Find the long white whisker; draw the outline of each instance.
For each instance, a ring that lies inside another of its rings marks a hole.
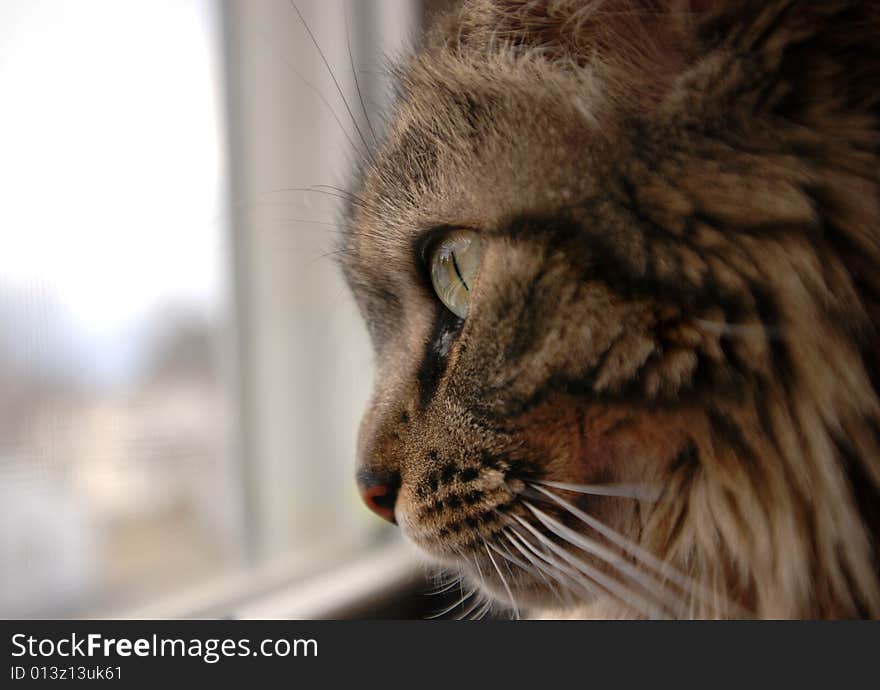
[[[549,565],[552,569],[545,569],[547,573],[568,589],[571,587],[562,579],[564,577],[571,581],[578,587],[586,591],[592,596],[600,596],[604,594],[610,594],[605,588],[592,581],[584,581],[584,574],[561,562],[551,554],[539,552],[536,547],[532,544],[514,526],[513,533],[522,544],[537,558]],[[510,540],[522,553],[528,557],[527,553],[518,547],[517,542]],[[533,561],[538,568],[542,567],[538,561]]]
[[[491,608],[492,604],[491,598],[490,600],[487,600],[483,607],[476,613],[472,616],[471,620],[480,620],[485,617],[485,616]]]
[[[543,544],[561,558],[625,604],[636,607],[640,611],[653,618],[664,617],[663,612],[652,602],[645,599],[622,584],[571,554],[541,533],[526,521],[518,516],[511,516],[528,530]]]
[[[555,586],[547,578],[541,570],[535,568],[534,564],[530,565],[522,561],[515,556],[506,548],[502,548],[490,544],[490,547],[507,560],[513,563],[530,575],[539,577],[547,586],[552,593],[563,605],[567,604]],[[503,520],[510,523],[510,517],[497,510],[492,511]],[[507,528],[505,528],[502,533],[506,532]]]
[[[623,550],[634,556],[658,575],[671,581],[687,592],[698,597],[706,604],[713,606],[718,593],[707,591],[697,583],[670,564],[666,563],[606,525],[545,488],[532,483],[533,488],[546,496],[604,536]],[[737,611],[737,616],[746,613],[730,601],[726,604]]]
[[[447,614],[462,604],[468,599],[476,593],[476,589],[472,589],[464,596],[451,605],[439,612],[425,617],[428,619],[433,619],[441,617]]]
[[[535,574],[535,571],[529,565],[508,552],[503,550],[492,544],[489,544],[489,547],[504,558],[522,569],[529,574]]]
[[[479,564],[475,554],[473,558],[474,563],[481,582],[483,586],[484,590],[487,589],[485,580],[479,565]]]
[[[683,602],[648,573],[641,571],[623,558],[595,541],[569,528],[526,501],[522,502],[547,529],[573,545],[601,559],[638,584],[653,595],[678,616],[684,611]]]
[[[529,575],[540,577],[548,587],[552,589],[552,584],[546,578],[542,572],[538,570],[533,566],[523,561],[512,554],[505,548],[501,548],[490,543],[490,548],[506,560],[517,566]]]
[[[469,607],[456,616],[455,620],[463,620],[469,616],[473,612],[485,602],[481,596],[477,596]]]
[[[573,492],[592,495],[624,497],[653,502],[659,500],[662,494],[662,489],[630,484],[582,485],[551,481],[538,481],[534,483]]]
[[[426,595],[431,596],[439,595],[449,591],[461,584],[461,578],[459,576],[446,583],[440,583],[437,587],[425,592]]]
[[[561,562],[545,549],[541,551],[526,538],[516,527],[512,526],[509,534],[504,534],[512,545],[539,568],[549,574],[563,589],[566,595],[577,596],[576,590],[582,590],[592,597],[615,597],[599,584],[591,581],[582,573]],[[577,603],[569,599],[568,604]],[[524,546],[529,551],[524,550]],[[540,562],[544,561],[545,565]]]
[[[525,558],[537,568],[539,572],[545,572],[567,591],[569,590],[569,585],[561,579],[561,575],[540,561],[536,561],[534,556],[524,549],[516,540],[526,541],[521,535],[513,529],[509,532],[505,531],[504,536]]]
[[[484,546],[487,554],[500,579],[510,601],[517,619],[520,619],[520,614],[519,609],[511,590],[488,546],[484,539]]]
[[[515,576],[510,566],[509,561],[499,549],[493,545],[484,540],[484,543],[488,545],[492,550],[501,555],[505,558],[502,562],[504,565],[511,579],[511,580],[515,580]]]
[[[545,576],[543,572],[535,567],[534,564],[531,565],[522,561],[512,554],[506,548],[501,549],[492,545],[492,548],[506,559],[517,565],[530,575],[539,577],[546,585],[549,590],[559,601],[563,605],[569,604],[570,600],[567,601],[561,594],[556,586]],[[510,540],[506,533],[508,528],[504,528],[503,532],[508,540]]]

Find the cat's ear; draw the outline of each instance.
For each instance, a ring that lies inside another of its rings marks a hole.
[[[518,56],[536,56],[556,62],[561,68],[589,70],[603,79],[612,92],[619,92],[621,97],[652,103],[691,62],[694,29],[702,18],[724,0],[462,0],[450,14],[449,32],[441,36],[442,42],[479,55],[503,52]]]
[[[704,10],[711,0],[464,0],[461,4],[460,38],[471,46],[539,52],[548,57],[583,64],[599,55],[611,57],[623,52],[640,50],[647,47],[644,39],[650,38],[649,44],[664,43],[673,29],[670,18],[685,21],[691,12]]]
[[[760,108],[807,109],[840,102],[841,96],[875,106],[880,90],[880,18],[880,3],[875,0],[620,0],[461,0],[443,39],[480,54],[502,51],[523,55],[536,54],[574,69],[588,69],[600,78],[611,101],[651,109],[661,100],[679,97],[696,121],[715,116],[702,108]],[[855,104],[840,103],[841,111]]]
[[[740,117],[746,119],[766,114],[781,116],[804,125],[834,129],[843,132],[848,125],[840,117],[877,117],[880,112],[880,3],[873,0],[825,0],[818,2],[803,0],[742,0],[723,4],[694,27],[692,39],[698,58],[680,78],[676,90],[669,94],[665,106],[681,117],[703,122]]]

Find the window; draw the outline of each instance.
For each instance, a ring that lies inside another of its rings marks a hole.
[[[340,205],[329,187],[346,183],[356,133],[325,65],[293,6],[286,1],[213,3],[208,0],[8,0],[0,5],[0,182],[5,200],[0,207],[0,617],[223,614],[228,606],[247,606],[248,598],[349,561],[392,535],[360,506],[352,478],[357,424],[371,387],[371,355],[359,317],[331,257]],[[411,2],[350,3],[297,1],[364,131],[366,120],[359,109],[348,47],[369,109],[381,110],[383,54],[401,49],[417,16]]]

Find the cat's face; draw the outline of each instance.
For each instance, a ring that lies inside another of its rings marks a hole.
[[[828,217],[817,211],[838,179],[816,162],[827,142],[766,116],[779,94],[753,94],[736,51],[711,50],[677,24],[641,54],[599,58],[588,50],[614,41],[589,27],[603,22],[602,13],[578,15],[573,2],[555,5],[564,16],[536,25],[533,4],[474,2],[446,22],[402,73],[402,93],[386,144],[364,175],[344,247],[344,269],[369,325],[376,352],[378,388],[361,428],[359,482],[372,507],[398,524],[409,539],[506,605],[560,608],[609,599],[635,615],[803,615],[811,575],[785,570],[815,567],[813,488],[841,503],[828,509],[855,551],[840,568],[852,574],[867,554],[859,516],[839,470],[812,467],[813,430],[798,428],[800,417],[830,417],[816,424],[852,425],[878,406],[852,334],[868,324],[844,257],[815,240]],[[843,194],[839,215],[877,213],[863,201],[872,188],[867,162],[852,158],[845,182],[863,193]],[[606,19],[623,38],[641,35],[646,26]],[[845,606],[829,595],[826,614]],[[664,53],[675,36],[686,48]],[[751,15],[744,22],[775,22]]]

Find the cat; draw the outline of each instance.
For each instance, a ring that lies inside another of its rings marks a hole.
[[[880,618],[880,387],[880,9],[867,1],[744,0],[735,2],[466,0],[436,21],[419,52],[398,69],[399,94],[384,142],[359,177],[340,251],[342,268],[368,326],[375,352],[378,384],[361,426],[357,478],[365,501],[436,562],[462,576],[478,602],[535,617],[684,618]]]

